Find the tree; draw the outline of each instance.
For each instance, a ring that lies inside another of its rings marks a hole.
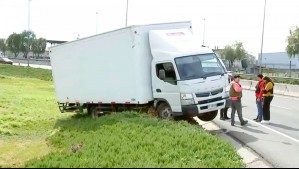
[[[251,65],[256,65],[257,62],[256,57],[250,54],[247,54],[246,59],[247,59],[247,63]]]
[[[229,62],[229,70],[231,70],[232,66],[236,59],[235,53],[233,48],[231,48],[233,47],[228,45],[226,46],[225,47],[221,53],[221,54],[224,58],[226,60]]]
[[[20,34],[15,33],[11,34],[8,38],[6,42],[7,44],[8,49],[13,53],[14,53],[15,57],[17,57],[21,50],[22,43],[22,39],[21,34]]]
[[[228,45],[222,50],[221,55],[223,55],[224,59],[228,61],[229,63],[229,70],[231,70],[233,65],[236,60],[240,60],[240,61],[245,58],[247,54],[246,51],[243,46],[242,42],[237,42],[233,45]]]
[[[46,39],[42,38],[38,38],[40,39],[35,39],[32,44],[32,51],[34,55],[36,55],[36,53],[39,58],[40,54],[44,53],[46,49],[46,45],[47,45]]]
[[[290,58],[292,58],[299,54],[299,27],[296,26],[296,29],[292,30],[291,28],[290,33],[290,34],[287,38],[287,40],[288,44],[286,48],[286,52],[287,52]]]
[[[0,50],[3,54],[4,57],[5,55],[5,54],[8,48],[6,44],[6,43],[5,39],[0,39]]]
[[[242,68],[246,70],[248,66],[248,63],[247,59],[245,59],[241,60],[241,62]]]
[[[30,52],[31,48],[33,42],[36,37],[37,36],[33,33],[35,32],[29,31],[25,31],[27,30],[23,31],[21,35],[22,39],[21,51],[24,55],[24,58],[27,58],[28,53]],[[29,40],[29,44],[28,42]]]
[[[243,46],[243,43],[241,42],[236,42],[236,44],[234,44],[235,51],[237,60],[240,60],[245,59],[245,58],[247,54]]]

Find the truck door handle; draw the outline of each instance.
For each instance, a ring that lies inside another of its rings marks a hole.
[[[161,93],[162,92],[161,89],[156,89],[156,92]]]

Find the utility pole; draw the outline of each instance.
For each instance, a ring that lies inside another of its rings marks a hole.
[[[262,73],[262,65],[263,51],[263,46],[264,32],[265,19],[266,9],[266,0],[264,2],[264,13],[263,20],[262,35],[261,47],[261,51],[260,62],[259,73]]]
[[[129,3],[128,5],[129,1],[130,0],[127,0],[126,14],[126,25],[125,25],[127,28],[128,16],[128,9]]]
[[[204,25],[203,23],[203,43],[202,45],[204,48],[205,44],[204,46],[205,36],[205,17],[203,20]]]
[[[27,67],[29,67],[29,59],[30,45],[30,41],[29,43],[30,37],[30,32],[29,34],[30,28],[30,4],[31,0],[28,0],[28,32],[27,47]]]
[[[290,59],[289,72],[289,77],[291,77],[291,70],[292,68],[291,61]]]

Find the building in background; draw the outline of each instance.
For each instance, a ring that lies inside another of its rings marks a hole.
[[[297,56],[294,58],[290,59],[287,53],[285,52],[278,52],[274,53],[263,53],[262,58],[262,63],[260,64],[261,59],[261,57],[259,53],[258,65],[260,65],[263,67],[264,68],[272,69],[285,70],[299,70],[299,57]]]

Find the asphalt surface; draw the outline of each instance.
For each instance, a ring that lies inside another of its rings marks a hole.
[[[33,68],[37,68],[48,69],[52,69],[52,67],[50,66],[44,65],[30,64],[29,66]],[[21,63],[13,63],[13,65],[20,66],[27,66],[27,64]]]
[[[271,105],[271,119],[270,124],[264,124],[258,123],[252,120],[257,117],[257,111],[254,93],[253,91],[244,91],[243,98],[242,97],[243,113],[244,119],[249,121],[248,125],[241,127],[237,116],[235,119],[236,123],[235,127],[230,125],[230,120],[222,121],[219,115],[212,121],[217,124],[225,133],[239,141],[243,144],[249,147],[275,167],[299,167],[299,98],[275,95]],[[229,117],[231,109],[229,109],[228,111]]]

